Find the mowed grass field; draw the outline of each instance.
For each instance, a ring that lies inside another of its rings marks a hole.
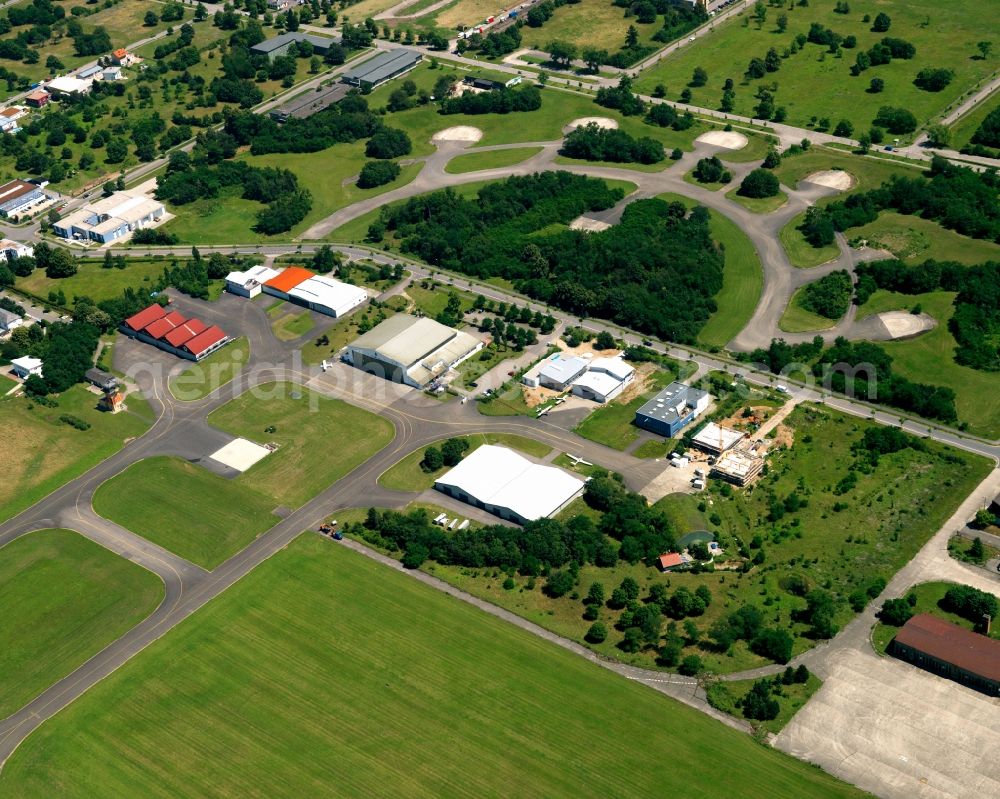
[[[274,499],[275,505],[297,508],[364,462],[392,440],[394,432],[390,422],[368,411],[339,400],[330,399],[290,384],[278,383],[259,387],[240,396],[210,414],[209,423],[235,436],[240,436],[261,444],[275,443],[279,448],[235,479],[234,483]]]
[[[870,246],[887,249],[899,258],[915,264],[930,259],[942,261],[955,261],[969,265],[1000,259],[1000,245],[986,239],[973,239],[945,228],[934,221],[911,215],[905,215],[893,212],[882,212],[875,221],[863,226],[849,229],[847,233],[851,240],[866,239]]]
[[[444,467],[433,472],[424,471],[420,465],[427,447],[424,447],[403,458],[379,477],[378,482],[385,487],[396,490],[417,492],[433,487],[435,479],[445,472],[449,467]],[[470,445],[465,454],[467,456],[482,444],[495,444],[508,447],[538,458],[543,458],[551,452],[551,447],[536,440],[515,434],[497,433],[484,433],[458,437],[465,439]],[[440,446],[444,439],[430,446]]]
[[[46,299],[50,291],[62,290],[71,306],[75,297],[89,297],[95,301],[116,298],[127,288],[142,289],[147,283],[152,291],[152,286],[171,263],[171,259],[163,257],[153,258],[129,258],[125,269],[103,269],[100,260],[80,260],[76,274],[66,278],[53,279],[46,276],[44,269],[36,269],[29,277],[16,277],[16,288]]]
[[[695,67],[707,69],[710,78],[704,87],[692,87],[692,102],[697,106],[718,109],[724,81],[730,77],[736,84],[735,114],[752,117],[756,101],[754,94],[761,84],[779,83],[774,105],[786,107],[789,123],[804,127],[815,117],[828,117],[834,127],[841,118],[852,122],[856,132],[867,130],[881,105],[909,108],[921,124],[933,119],[996,69],[996,56],[984,61],[973,57],[978,54],[976,43],[985,37],[990,17],[983,5],[972,0],[961,0],[948,4],[946,11],[935,0],[862,0],[850,3],[849,14],[836,14],[834,0],[814,0],[806,7],[767,8],[767,19],[759,30],[755,21],[743,26],[753,9],[700,35],[696,42],[678,50],[642,75],[635,87],[648,95],[658,83],[666,85],[670,99],[676,99],[690,80]],[[856,50],[843,50],[843,58],[828,53],[825,46],[807,43],[799,52],[782,60],[780,69],[758,80],[743,80],[750,58],[763,57],[771,46],[781,55],[798,34],[806,34],[814,21],[857,40]],[[849,72],[858,51],[866,50],[886,36],[905,39],[915,45],[917,57],[871,68],[854,78]],[[949,86],[939,93],[923,91],[912,84],[917,72],[927,67],[952,69],[956,76]],[[873,17],[883,11],[893,20],[888,33],[874,33],[863,19],[865,13]],[[872,77],[883,78],[886,90],[873,94],[867,92]],[[788,16],[788,29],[783,33],[778,32],[776,21],[780,13]]]
[[[17,711],[53,683],[68,674],[153,611],[165,595],[162,583],[155,575],[74,532],[60,529],[40,530],[16,539],[0,549],[0,600],[5,611],[0,615],[0,719]]]
[[[276,507],[272,499],[176,457],[161,456],[140,461],[101,485],[94,495],[93,506],[97,513],[205,569],[212,569],[236,553],[280,520],[270,512]]]
[[[444,168],[447,173],[458,174],[515,165],[529,159],[541,151],[542,147],[524,147],[460,155],[450,160]]]
[[[154,421],[154,415],[146,400],[134,393],[127,397],[128,411],[113,415],[98,411],[96,407],[99,397],[77,384],[57,397],[58,406],[53,408],[38,406],[23,397],[0,398],[0,444],[3,448],[4,475],[0,483],[0,521],[8,519],[119,450],[127,440],[142,435]],[[60,421],[59,415],[72,415],[90,424],[90,430],[78,430]]]
[[[641,796],[840,797],[862,796],[856,789],[700,714],[329,541],[303,535],[27,738],[0,773],[0,794],[22,797],[49,797],[360,796],[454,797],[521,796]],[[690,769],[656,768],[665,758],[712,765]]]
[[[245,337],[240,337],[201,361],[197,362],[169,380],[169,389],[176,398],[185,401],[193,401],[201,399],[232,380],[249,360],[250,354],[249,340]]]
[[[857,318],[890,310],[909,310],[919,304],[923,312],[932,315],[938,323],[934,329],[910,340],[878,343],[893,359],[893,371],[914,381],[946,386],[954,390],[959,419],[968,423],[970,432],[993,439],[1000,436],[1000,375],[960,365],[954,361],[955,340],[947,327],[953,312],[954,292],[934,292],[916,295],[905,295],[879,290],[858,310]]]
[[[709,210],[711,235],[718,245],[724,249],[725,259],[722,288],[716,296],[717,310],[708,320],[697,337],[703,345],[723,347],[740,332],[752,316],[758,303],[763,286],[763,269],[758,255],[752,243],[736,224],[727,217],[713,210]],[[677,200],[692,208],[697,203],[689,198],[675,194],[662,194],[660,198],[672,202]]]

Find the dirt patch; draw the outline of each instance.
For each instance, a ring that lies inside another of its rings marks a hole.
[[[891,311],[878,314],[877,318],[885,327],[892,339],[906,338],[918,335],[933,328],[936,320],[925,314],[914,314],[902,311]]]
[[[522,385],[522,396],[524,401],[527,406],[533,408],[550,401],[560,396],[566,392],[561,392],[541,386],[533,388]]]
[[[743,134],[731,131],[709,131],[699,136],[695,141],[699,143],[704,143],[730,150],[738,150],[747,146],[748,142],[747,137]]]
[[[590,124],[594,124],[601,128],[608,129],[617,129],[619,126],[618,122],[611,118],[594,116],[592,117],[584,117],[575,119],[569,123],[563,128],[563,132],[567,133],[577,128],[586,126]]]
[[[478,128],[471,126],[455,126],[440,131],[434,134],[432,138],[432,142],[447,142],[451,141],[460,142],[477,142],[483,137],[483,132]]]
[[[740,408],[719,424],[724,427],[728,427],[750,433],[755,431],[769,419],[778,409],[771,406],[757,405],[759,406],[744,406]],[[745,408],[750,407],[750,415],[744,415]]]
[[[846,191],[852,189],[857,183],[856,179],[850,173],[843,170],[825,170],[811,173],[803,181],[841,191]]]
[[[569,226],[569,230],[579,230],[587,232],[599,232],[611,228],[611,224],[584,216],[580,216],[573,220]]]
[[[780,448],[782,447],[790,449],[794,443],[794,433],[792,429],[786,425],[779,423],[774,432],[774,436],[772,440],[772,448]]]

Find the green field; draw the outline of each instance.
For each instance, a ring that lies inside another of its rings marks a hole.
[[[951,144],[952,149],[958,150],[970,143],[971,138],[976,132],[987,115],[1000,106],[1000,92],[995,92],[963,116],[950,127],[952,135]]]
[[[164,596],[163,583],[153,574],[72,531],[51,529],[32,532],[9,543],[0,550],[0,600],[6,610],[0,616],[0,718],[6,718],[151,613]]]
[[[293,305],[289,312],[281,315],[274,319],[271,326],[277,339],[284,341],[291,341],[301,337],[310,331],[314,324],[309,310],[295,311]]]
[[[861,796],[855,789],[691,710],[330,542],[304,535],[93,689],[26,740],[0,773],[0,792],[17,797],[165,796],[390,795],[418,797],[487,796],[578,796],[583,784],[592,795],[652,795],[667,792],[691,796],[792,797]],[[713,768],[665,769],[649,767],[667,752],[681,763],[716,759]]]
[[[975,626],[971,621],[959,615],[942,609],[939,603],[943,598],[946,592],[957,584],[948,582],[930,582],[919,584],[911,588],[906,594],[915,594],[917,601],[913,608],[915,614],[922,613],[928,613],[969,630],[973,630]],[[876,651],[881,654],[886,654],[886,649],[900,628],[877,622],[872,631],[871,640]],[[991,638],[1000,639],[1000,630],[993,628],[990,634]]]
[[[948,328],[948,322],[952,316],[954,293],[938,292],[916,295],[896,294],[880,290],[874,293],[867,303],[858,309],[858,320],[869,314],[892,310],[909,310],[919,304],[924,312],[934,317],[938,323],[934,329],[913,339],[878,343],[893,359],[893,371],[911,380],[950,387],[956,392],[956,406],[960,420],[967,422],[970,432],[993,439],[1000,436],[1000,377],[995,373],[986,372],[959,365],[954,360],[955,341]]]
[[[75,297],[88,297],[97,302],[118,297],[127,287],[140,290],[148,285],[151,292],[163,272],[170,264],[170,259],[159,257],[145,258],[129,258],[125,269],[103,269],[99,260],[80,260],[76,274],[69,277],[55,279],[46,277],[44,270],[36,269],[30,276],[16,278],[16,288],[46,299],[50,291],[63,291],[70,307]]]
[[[628,27],[634,24],[639,34],[639,43],[644,46],[664,47],[661,43],[654,42],[651,37],[662,28],[662,18],[658,17],[653,24],[639,24],[634,15],[626,14],[626,9],[616,6],[605,0],[579,0],[579,2],[558,7],[550,20],[540,28],[522,28],[523,46],[546,51],[547,44],[554,39],[575,44],[578,49],[591,48],[604,49],[613,53],[624,47]]]
[[[646,389],[626,402],[620,400],[612,401],[599,407],[585,418],[574,430],[580,436],[618,450],[624,450],[638,438],[639,430],[634,425],[635,412],[656,392],[678,378],[678,369],[658,369],[649,376]]]
[[[756,101],[754,94],[760,84],[779,83],[774,105],[786,107],[789,123],[800,126],[812,125],[815,118],[829,118],[832,129],[841,118],[852,122],[856,133],[867,130],[881,105],[909,108],[921,124],[933,119],[996,69],[996,56],[984,61],[973,57],[985,32],[981,5],[968,0],[949,4],[946,15],[934,0],[864,0],[850,4],[850,14],[836,14],[833,1],[815,1],[806,6],[767,7],[767,18],[760,30],[754,21],[744,26],[753,11],[750,7],[740,16],[700,35],[695,43],[683,47],[640,76],[635,87],[650,94],[658,83],[667,85],[669,99],[675,99],[690,80],[695,66],[707,69],[709,77],[706,86],[691,88],[694,105],[714,109],[719,107],[724,79],[731,78],[736,83],[735,114],[752,117]],[[799,52],[782,59],[780,69],[756,81],[743,78],[750,57],[762,58],[771,46],[782,54],[798,34],[806,34],[814,21],[857,40],[856,50],[843,49],[843,58],[828,53],[825,46],[807,43]],[[867,49],[886,36],[905,39],[916,47],[916,58],[870,68],[855,78],[849,73],[857,52]],[[913,84],[914,76],[924,67],[953,69],[956,77],[946,89],[936,93],[921,90]],[[862,15],[887,12],[893,21],[887,34],[872,32]],[[875,94],[866,91],[873,76],[885,80],[885,91]],[[780,33],[775,22],[781,13],[788,17],[788,31]]]
[[[169,388],[174,397],[183,401],[193,401],[202,399],[229,382],[239,373],[251,357],[249,343],[246,337],[240,337],[170,379]]]
[[[501,150],[497,150],[460,155],[450,160],[445,167],[445,171],[452,174],[458,174],[515,165],[527,160],[542,151],[542,147],[525,147]]]
[[[278,449],[235,479],[234,483],[273,499],[274,504],[297,508],[364,462],[393,439],[393,427],[386,419],[342,401],[331,399],[290,384],[276,383],[247,392],[211,413],[208,418],[209,423],[233,435],[243,437],[261,444],[277,443]],[[268,427],[275,428],[273,432],[265,432]]]
[[[4,457],[4,478],[0,483],[0,520],[6,520],[119,450],[127,440],[142,435],[154,421],[154,415],[147,402],[135,392],[127,397],[128,411],[112,415],[96,410],[99,397],[78,384],[55,398],[59,406],[52,408],[37,405],[22,397],[0,398],[0,415],[4,440],[8,443]],[[59,416],[65,414],[75,416],[91,425],[90,430],[80,431],[60,421]]]
[[[779,322],[779,328],[783,331],[791,333],[807,332],[824,330],[833,327],[837,322],[810,311],[801,305],[803,287],[795,291]]]
[[[738,193],[738,188],[734,188],[727,192],[725,196],[730,200],[742,206],[753,213],[762,214],[766,214],[774,212],[786,204],[788,200],[787,196],[782,192],[775,196],[763,198],[752,198],[743,196]]]
[[[423,447],[408,455],[378,477],[378,483],[387,488],[402,491],[419,492],[433,487],[435,479],[446,471],[448,466],[432,472],[425,472],[420,465],[427,447]],[[458,437],[469,441],[470,447],[466,452],[466,456],[483,444],[496,444],[512,448],[537,458],[543,458],[551,452],[551,447],[535,440],[515,434],[495,433],[485,433]],[[443,442],[436,442],[437,447]]]
[[[868,241],[869,246],[887,249],[899,258],[914,263],[929,259],[955,261],[969,265],[1000,259],[1000,245],[988,240],[973,239],[945,228],[933,221],[912,215],[905,215],[892,212],[882,212],[874,222],[846,231],[852,241],[863,239]]]
[[[792,265],[799,268],[809,268],[821,265],[836,258],[840,255],[840,247],[835,243],[821,247],[815,247],[806,240],[799,228],[803,224],[805,217],[805,211],[792,218],[779,232],[779,238]]]
[[[817,643],[808,634],[808,626],[794,618],[806,603],[788,587],[791,576],[803,577],[807,589],[822,588],[835,597],[835,622],[842,627],[855,615],[846,599],[855,591],[866,589],[876,578],[888,579],[909,560],[991,470],[991,462],[929,442],[927,452],[907,450],[882,457],[872,474],[859,474],[857,486],[840,495],[833,490],[854,465],[853,447],[872,423],[816,406],[798,406],[785,421],[795,439],[791,449],[779,449],[768,458],[769,473],[749,491],[729,489],[713,479],[700,494],[669,494],[655,505],[667,515],[675,538],[696,530],[713,531],[724,551],[724,559],[743,563],[738,554],[740,540],[749,547],[750,558],[762,552],[763,561],[749,571],[679,572],[664,574],[642,563],[619,562],[612,568],[583,565],[573,594],[555,600],[544,593],[544,580],[517,575],[514,590],[503,589],[506,574],[489,568],[475,569],[427,563],[423,568],[448,582],[582,644],[591,622],[583,618],[585,597],[592,582],[601,582],[608,595],[626,577],[636,579],[643,599],[653,585],[664,584],[668,589],[708,587],[713,599],[703,615],[690,618],[704,639],[713,624],[746,604],[756,605],[764,614],[768,625],[786,629],[794,636],[793,655],[808,650]],[[682,656],[699,655],[709,673],[726,674],[763,666],[769,662],[739,641],[725,654],[706,644],[688,642]],[[601,607],[600,618],[611,632],[603,644],[586,644],[601,655],[648,668],[660,668],[655,647],[627,655],[618,646],[624,636],[614,628],[622,611]],[[809,504],[775,522],[771,516],[772,498],[784,499],[795,492]]]
[[[99,514],[190,561],[211,570],[239,551],[279,520],[271,512],[276,506],[270,498],[246,489],[234,480],[228,480],[178,458],[163,456],[140,461],[101,485],[95,493],[93,504]]]
[[[699,335],[699,341],[706,346],[723,347],[742,330],[755,311],[763,286],[763,271],[759,257],[752,243],[736,224],[727,217],[713,210],[709,210],[711,236],[725,250],[725,261],[722,290],[714,297],[718,308],[709,318]],[[679,201],[691,207],[697,204],[689,198],[674,194],[661,194],[660,198],[669,201]]]

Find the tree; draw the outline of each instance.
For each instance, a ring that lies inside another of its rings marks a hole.
[[[849,120],[843,119],[838,122],[838,123],[834,130],[833,135],[848,138],[853,134],[853,125]]]
[[[880,620],[887,625],[900,627],[906,623],[913,615],[913,610],[905,599],[900,598],[887,600],[883,605],[879,613]]]
[[[594,581],[591,585],[584,603],[589,605],[602,606],[606,600],[605,599],[605,590],[603,584],[598,581]]]
[[[776,23],[778,32],[783,33],[787,30],[788,22],[788,17],[786,14],[782,14],[777,17]]]
[[[376,131],[367,142],[365,153],[369,158],[390,159],[409,154],[412,149],[412,143],[407,133],[399,129],[384,127]]]
[[[754,6],[753,17],[759,29],[761,28],[766,19],[767,13],[767,9],[762,0],[758,0]]]
[[[575,45],[571,43],[559,40],[556,40],[549,43],[547,49],[553,62],[562,66],[568,68],[573,60],[577,57],[577,49]]]
[[[678,663],[682,652],[682,648],[680,644],[676,642],[668,642],[659,653],[658,660],[659,665],[669,668],[675,667]]]
[[[683,659],[678,669],[681,674],[687,676],[697,676],[703,669],[703,664],[701,658],[697,655],[689,655]]]
[[[874,124],[885,129],[894,134],[901,134],[910,133],[916,130],[918,124],[915,116],[907,109],[884,106],[879,108]]]
[[[159,17],[157,15],[154,11],[150,10],[145,13],[144,18],[143,25],[149,27],[153,27],[157,25],[159,21]]]
[[[372,188],[387,184],[398,178],[401,172],[401,168],[397,162],[388,160],[370,161],[365,163],[360,171],[357,183],[358,187],[363,189]]]
[[[554,598],[559,598],[570,592],[576,584],[576,578],[572,571],[568,570],[554,570],[549,573],[544,590],[547,595]]]
[[[771,695],[771,682],[765,678],[755,682],[748,693],[739,701],[745,718],[762,721],[769,720],[776,718],[780,711],[780,705]]]
[[[888,31],[891,25],[891,18],[886,13],[882,12],[875,17],[871,30],[875,32],[883,33]]]
[[[612,349],[616,348],[616,343],[612,334],[606,330],[600,332],[597,336],[594,342],[594,348],[599,350]]]
[[[949,128],[941,124],[935,124],[928,127],[926,131],[930,146],[937,148],[946,148],[950,145],[951,137],[951,132]]]
[[[884,90],[885,86],[885,81],[881,78],[872,78],[869,85],[868,93],[880,93]]]
[[[764,62],[765,70],[770,73],[778,71],[781,66],[781,58],[776,49],[774,48],[770,48],[765,55]]]
[[[742,182],[738,190],[739,195],[751,198],[763,198],[777,196],[780,192],[780,184],[778,178],[771,172],[765,169],[758,168],[751,171]]]
[[[973,560],[978,563],[984,562],[986,558],[986,550],[981,538],[977,536],[974,539],[967,549],[967,555]]]
[[[750,60],[744,76],[750,79],[759,79],[764,77],[767,73],[766,65],[762,59],[755,57]]]
[[[776,628],[768,628],[761,631],[752,641],[750,647],[753,652],[781,664],[787,663],[791,659],[793,643],[791,635],[784,630]]]
[[[992,52],[993,43],[990,41],[979,41],[976,46],[979,51],[981,60],[986,60]]]
[[[766,169],[773,169],[779,166],[781,162],[781,156],[778,151],[772,148],[767,153],[762,163],[762,167]]]
[[[591,48],[587,48],[582,51],[582,58],[591,72],[596,74],[599,70],[601,65],[607,61],[609,55],[606,50]]]
[[[411,543],[400,560],[404,568],[411,569],[417,569],[429,558],[430,554],[426,546],[418,543]]]
[[[996,522],[996,516],[987,508],[983,508],[976,512],[972,525],[978,529],[984,529],[995,524]]]
[[[631,49],[638,46],[639,38],[638,30],[636,29],[634,25],[630,25],[627,31],[625,45],[626,49]]]
[[[463,438],[449,438],[443,444],[441,448],[441,452],[443,460],[445,466],[452,467],[458,464],[462,459],[465,453],[469,448],[469,442]]]
[[[657,12],[657,8],[653,3],[646,0],[642,0],[633,6],[633,10],[636,16],[637,21],[642,24],[650,24],[656,22]]]
[[[106,163],[111,164],[115,164],[123,162],[128,154],[128,147],[125,141],[120,138],[113,138],[106,144]]]
[[[607,639],[608,631],[606,625],[603,623],[598,621],[591,625],[585,636],[585,640],[591,643],[596,644],[602,643]]]
[[[808,669],[804,664],[800,664],[795,671],[794,681],[799,684],[804,684],[808,681],[810,674]]]
[[[420,464],[422,469],[426,472],[434,472],[442,468],[444,464],[444,460],[441,450],[433,446],[429,446],[425,451],[424,456]]]
[[[688,85],[692,87],[697,87],[706,86],[708,79],[708,74],[706,70],[699,66],[693,70],[692,77]]]
[[[941,68],[924,68],[919,71],[913,82],[920,89],[931,92],[937,92],[941,91],[949,85],[955,76],[952,70]]]
[[[693,172],[694,177],[700,182],[705,183],[728,183],[731,179],[731,175],[718,157],[713,156],[708,158],[703,158],[698,161]]]
[[[46,276],[54,279],[69,277],[77,273],[77,265],[76,260],[68,251],[61,248],[53,248],[47,260],[45,267]]]

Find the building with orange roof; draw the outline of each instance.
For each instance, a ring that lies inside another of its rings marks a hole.
[[[213,325],[184,344],[180,349],[186,352],[195,360],[200,360],[223,346],[230,341],[230,337],[225,334],[219,327]]]
[[[231,341],[231,337],[215,325],[210,326],[196,318],[188,319],[178,311],[167,312],[160,305],[151,305],[123,322],[119,329],[127,335],[179,357],[197,361],[212,353]]]
[[[133,334],[143,330],[155,321],[164,317],[167,313],[165,309],[159,304],[153,304],[125,320],[123,324],[126,329],[125,332]]]
[[[302,267],[292,266],[283,270],[276,276],[266,281],[263,285],[263,292],[284,300],[290,300],[289,292],[297,286],[314,276],[313,272]]]
[[[686,565],[687,561],[681,553],[671,552],[660,555],[658,559],[658,565],[661,571],[668,571]]]
[[[166,334],[186,321],[186,317],[178,311],[173,311],[163,317],[154,321],[141,332],[153,339],[159,340]]]
[[[181,347],[188,341],[206,330],[208,326],[199,319],[189,319],[168,332],[162,337],[167,343],[174,347]]]

